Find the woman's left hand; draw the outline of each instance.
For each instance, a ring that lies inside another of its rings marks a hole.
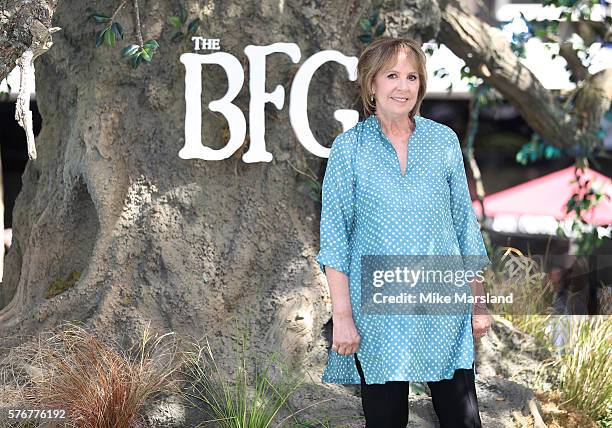
[[[485,335],[490,328],[492,321],[492,317],[489,312],[488,309],[475,306],[472,309],[472,328],[474,339],[479,339]]]

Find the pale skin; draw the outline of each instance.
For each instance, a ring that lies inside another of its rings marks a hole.
[[[400,165],[400,173],[405,176],[408,153],[408,142],[414,128],[409,114],[416,104],[420,84],[417,69],[410,54],[401,50],[396,57],[395,64],[389,67],[385,67],[375,76],[371,90],[376,102],[376,115],[383,131],[395,149]],[[361,339],[353,318],[349,292],[349,279],[347,275],[327,265],[325,270],[332,303],[333,335],[332,349],[341,355],[349,355],[357,352]],[[490,327],[492,318],[487,309],[473,306],[472,311],[472,326],[474,339],[478,339],[485,335]],[[481,282],[473,281],[469,284],[473,295],[485,295]]]

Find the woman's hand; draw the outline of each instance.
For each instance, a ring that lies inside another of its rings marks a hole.
[[[354,353],[358,350],[361,338],[357,330],[351,313],[344,315],[333,315],[333,337],[332,350],[341,355],[349,355]]]
[[[490,328],[492,321],[492,317],[487,309],[479,306],[473,306],[472,311],[472,328],[474,339],[479,339],[485,335]]]

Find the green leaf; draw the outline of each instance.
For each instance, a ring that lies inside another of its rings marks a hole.
[[[471,78],[472,76],[472,74],[468,66],[466,65],[464,65],[460,70],[460,76],[462,79],[465,78]]]
[[[186,21],[188,16],[188,12],[187,11],[183,5],[180,5],[179,15],[180,21],[183,25]]]
[[[188,33],[195,33],[195,32],[199,27],[200,23],[200,19],[199,18],[195,18],[197,19],[192,20],[188,26]]]
[[[322,186],[320,182],[312,179],[311,178],[307,178],[306,180],[306,184],[314,191],[318,192],[320,191]]]
[[[529,155],[529,159],[531,162],[535,162],[537,159],[537,153],[534,151],[530,151],[528,155]]]
[[[559,29],[558,30],[559,24],[559,22],[558,21],[554,21],[549,24],[549,32],[553,33],[557,33]]]
[[[537,28],[535,31],[535,36],[542,39],[546,39],[547,37],[547,32],[546,30],[541,28]]]
[[[359,40],[366,44],[371,42],[372,40],[372,35],[370,34],[363,34],[359,36]]]
[[[159,46],[158,42],[154,39],[150,39],[145,42],[143,46],[147,48],[155,49],[159,47]]]
[[[371,22],[367,19],[361,19],[359,23],[364,32],[369,32],[372,27],[372,26]]]
[[[179,17],[175,16],[172,16],[168,18],[168,21],[171,26],[178,29],[179,28],[183,25],[182,24]]]
[[[381,36],[385,31],[386,27],[385,22],[381,22],[376,28],[375,33],[376,36]]]
[[[546,159],[550,159],[562,157],[561,156],[562,153],[561,150],[556,147],[552,146],[547,146],[545,149],[545,155]]]
[[[563,228],[561,226],[557,226],[556,232],[556,236],[561,237],[565,237],[565,234]]]
[[[581,202],[580,200],[579,208],[582,210],[588,210],[588,209],[590,206],[590,201],[588,200],[582,200]]]
[[[102,23],[110,21],[111,18],[99,12],[94,12],[89,15],[89,18],[93,20],[97,23]]]
[[[112,28],[115,33],[115,35],[119,38],[123,39],[124,34],[122,26],[117,22],[115,22],[112,24]]]
[[[378,21],[379,17],[380,10],[379,9],[375,9],[372,13],[369,19],[370,22],[372,26],[376,25]]]
[[[139,65],[141,62],[141,52],[138,53],[131,57],[131,64],[133,69],[136,69]]]
[[[131,44],[122,49],[121,54],[124,57],[129,57],[133,55],[139,50],[139,46],[136,44]]]
[[[109,46],[112,47],[116,46],[115,45],[115,34],[109,27],[105,33],[104,36],[104,43]]]
[[[176,32],[171,39],[171,41],[178,41],[183,39],[184,35],[182,32]]]
[[[152,53],[150,49],[149,48],[145,48],[141,51],[141,55],[144,60],[148,62],[150,62],[152,58]]]
[[[96,33],[96,47],[97,47],[101,46],[104,41],[106,32],[109,30],[109,27],[107,27],[101,30]]]

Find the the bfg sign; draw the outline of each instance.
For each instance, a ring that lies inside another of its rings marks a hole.
[[[186,159],[222,160],[228,158],[243,145],[246,135],[246,119],[244,114],[233,102],[244,84],[244,70],[239,60],[234,56],[225,52],[217,52],[208,54],[185,53],[180,56],[180,60],[185,66],[185,98],[186,104],[185,127],[185,145],[179,152],[179,157]],[[249,131],[250,143],[248,151],[243,154],[242,159],[246,163],[263,162],[270,162],[274,156],[266,150],[264,105],[271,102],[279,110],[283,108],[285,100],[285,90],[279,84],[272,93],[265,92],[266,74],[266,57],[273,53],[283,53],[289,56],[293,63],[298,63],[302,57],[299,46],[293,43],[276,43],[266,46],[247,45],[244,51],[249,60],[249,89],[250,93],[249,116]],[[357,57],[348,57],[337,51],[326,50],[317,53],[306,59],[297,72],[291,86],[289,100],[289,115],[291,125],[299,141],[306,150],[319,157],[329,157],[329,149],[317,142],[310,128],[307,115],[307,99],[309,84],[315,72],[324,64],[331,61],[344,65],[350,81],[356,81]],[[223,67],[228,79],[228,88],[226,94],[220,99],[212,101],[208,104],[210,110],[223,114],[228,123],[230,134],[229,142],[222,148],[216,150],[206,146],[202,140],[201,129],[202,113],[201,109],[202,79],[202,64],[215,64]],[[334,116],[342,125],[344,131],[358,123],[358,112],[354,110],[341,109],[334,112]],[[205,39],[193,37],[198,51],[201,42],[210,49],[218,49],[218,39]]]

